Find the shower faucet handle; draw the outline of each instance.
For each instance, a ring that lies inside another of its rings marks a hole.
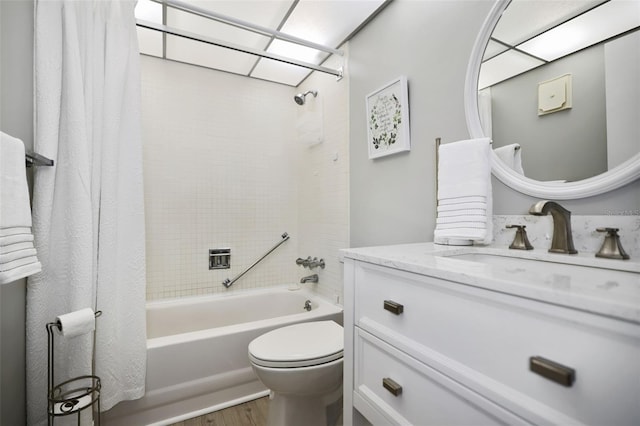
[[[310,265],[312,261],[311,256],[309,256],[305,259],[299,258],[295,261],[297,265],[301,265],[306,268]]]
[[[319,259],[319,261],[317,257],[314,257],[312,261],[310,262],[309,267],[311,269],[318,267],[318,266],[323,269],[325,268],[325,263],[324,259]]]

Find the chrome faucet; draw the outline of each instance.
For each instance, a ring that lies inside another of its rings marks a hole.
[[[530,207],[529,213],[533,215],[542,216],[550,213],[553,219],[553,232],[551,246],[549,252],[557,253],[576,254],[572,237],[571,220],[571,212],[566,209],[554,201],[540,201]]]
[[[309,282],[314,283],[318,283],[318,274],[312,274],[312,275],[305,277],[301,278],[300,283],[307,283]]]

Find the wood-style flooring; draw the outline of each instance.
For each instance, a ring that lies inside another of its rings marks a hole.
[[[170,426],[266,426],[268,403],[268,397],[264,397],[235,406],[201,416],[176,423]]]

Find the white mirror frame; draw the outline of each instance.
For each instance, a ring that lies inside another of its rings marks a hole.
[[[495,177],[511,188],[525,194],[546,199],[552,199],[563,200],[584,198],[605,193],[623,186],[640,178],[640,152],[615,168],[597,176],[574,182],[559,183],[555,182],[544,182],[531,179],[517,173],[502,162],[496,154],[492,151],[492,172]],[[495,26],[511,0],[496,0],[476,39],[467,69],[465,85],[465,110],[468,129],[471,137],[476,138],[485,136],[480,122],[478,106],[478,79],[484,51]]]

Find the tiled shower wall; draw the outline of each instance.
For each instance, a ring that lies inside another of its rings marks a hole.
[[[300,89],[149,57],[142,57],[142,100],[147,256],[147,300],[234,291],[241,289],[273,286],[298,282],[302,276],[317,272],[321,275],[320,283],[309,287],[327,296],[342,298],[341,264],[337,261],[337,250],[348,245],[347,112],[347,81],[336,83],[335,78],[308,78],[324,96],[325,120],[325,142],[311,148],[296,142],[296,105],[292,98]],[[290,239],[227,290],[221,284],[225,278],[233,278],[274,245],[285,231],[291,235]],[[231,269],[208,270],[208,249],[231,247]],[[295,258],[309,255],[325,257],[327,269],[311,271],[295,265]],[[326,180],[326,186],[321,190],[314,180]],[[332,160],[338,151],[338,161]]]
[[[325,259],[326,266],[325,270],[317,270],[320,278],[319,284],[311,286],[324,296],[342,304],[343,286],[343,265],[338,261],[339,249],[349,247],[349,229],[348,224],[349,210],[349,87],[349,80],[347,76],[337,82],[334,76],[315,72],[302,84],[297,91],[318,90],[317,101],[323,105],[324,142],[316,145],[301,147],[298,175],[299,179],[299,239],[300,253],[304,256],[317,256]],[[341,58],[332,57],[323,65],[333,68],[337,68],[343,65]],[[344,45],[340,48],[348,55],[348,45]],[[315,102],[312,97],[307,102]]]

